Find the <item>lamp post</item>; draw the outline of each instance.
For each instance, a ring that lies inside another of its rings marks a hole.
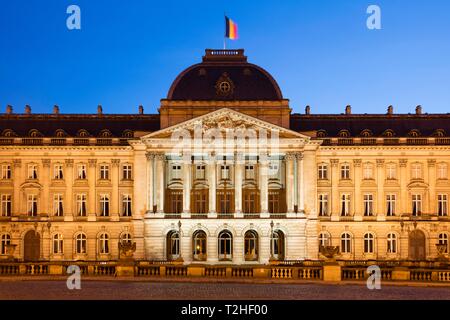
[[[182,262],[183,262],[183,259],[181,255],[181,228],[182,224],[180,220],[179,219],[178,226],[178,238],[179,244],[178,242],[179,258],[178,256],[177,261]]]
[[[273,230],[274,224],[273,219],[270,224],[271,229],[269,241],[270,241],[270,260],[274,260],[273,249]]]

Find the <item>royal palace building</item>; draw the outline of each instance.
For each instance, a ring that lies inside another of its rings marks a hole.
[[[320,260],[325,247],[339,248],[339,258],[345,260],[431,260],[447,254],[450,229],[449,210],[450,114],[424,114],[420,106],[411,114],[395,114],[391,105],[384,114],[353,114],[349,105],[342,114],[326,115],[312,114],[309,107],[301,114],[294,114],[273,77],[262,68],[248,62],[243,50],[206,50],[203,61],[188,68],[175,79],[157,114],[145,114],[141,106],[137,114],[105,114],[99,105],[96,114],[62,114],[56,105],[51,114],[33,114],[30,106],[25,106],[25,113],[15,113],[10,105],[0,117],[0,259],[22,261],[114,261],[119,259],[121,243],[133,243],[135,260],[214,264],[266,264],[273,260]]]

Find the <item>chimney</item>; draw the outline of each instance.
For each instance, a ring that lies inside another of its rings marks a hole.
[[[351,115],[352,111],[351,110],[351,105],[347,105],[345,109],[345,114],[347,115]]]
[[[25,107],[25,114],[31,114],[31,106],[27,105]]]
[[[103,113],[102,106],[100,105],[98,105],[97,109],[97,113],[100,115],[104,114]]]
[[[311,109],[309,105],[308,104],[305,108],[305,113],[306,115],[310,115],[311,111]]]
[[[54,105],[53,110],[53,114],[59,114],[59,106],[58,105]]]
[[[6,114],[12,114],[13,112],[13,107],[11,105],[7,105],[6,108]]]
[[[393,115],[394,111],[394,109],[392,105],[388,106],[387,114],[389,115]]]
[[[418,105],[415,110],[416,111],[416,115],[421,115],[422,113],[422,106],[420,105]]]
[[[140,115],[144,114],[144,109],[142,105],[140,105],[139,108],[139,113]]]

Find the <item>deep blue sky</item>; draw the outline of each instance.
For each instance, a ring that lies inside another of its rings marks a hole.
[[[223,15],[225,11],[239,26],[240,39],[229,43],[230,48],[245,48],[250,61],[268,70],[279,83],[285,97],[290,99],[294,112],[303,112],[305,104],[311,105],[313,113],[342,113],[346,104],[352,104],[354,113],[384,113],[389,104],[394,105],[396,114],[414,112],[414,107],[421,103],[426,113],[450,112],[450,1],[446,0],[281,0],[174,1],[114,0],[2,0],[0,7],[0,106],[2,113],[7,104],[14,105],[14,112],[23,112],[24,104],[30,104],[35,112],[50,113],[54,104],[59,104],[63,113],[95,113],[97,104],[102,104],[105,113],[136,113],[138,104],[143,104],[146,112],[156,112],[160,99],[165,97],[172,82],[183,69],[200,61],[205,48],[221,48],[223,44],[224,23]],[[366,29],[366,9],[371,4],[378,4],[382,10],[382,31],[373,31]],[[70,31],[66,28],[66,9],[72,3],[81,7],[82,30]]]

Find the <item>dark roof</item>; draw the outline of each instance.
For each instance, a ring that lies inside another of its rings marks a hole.
[[[418,115],[414,114],[380,115],[361,114],[357,115],[314,115],[292,114],[290,121],[290,126],[292,130],[302,132],[323,130],[330,137],[338,137],[340,130],[348,130],[351,137],[359,137],[364,130],[369,130],[375,136],[382,136],[386,130],[392,130],[397,137],[406,137],[410,134],[412,130],[417,130],[420,136],[431,136],[435,135],[437,130],[443,130],[443,135],[450,136],[450,114],[424,114]]]
[[[19,136],[29,136],[30,130],[37,130],[44,136],[49,137],[56,136],[56,131],[61,129],[69,136],[76,136],[80,130],[86,130],[90,136],[96,137],[100,135],[102,131],[109,130],[113,137],[122,137],[128,130],[133,131],[144,131],[151,132],[159,130],[160,126],[160,122],[159,115],[154,114],[144,115],[126,115],[118,114],[114,115],[82,114],[4,114],[0,116],[0,134],[2,134],[7,130],[12,130]]]
[[[266,71],[260,67],[247,62],[247,58],[244,54],[244,50],[211,50],[207,49],[202,63],[193,65],[181,73],[174,81],[169,91],[167,98],[169,100],[191,100],[195,101],[216,100],[239,100],[243,101],[262,100],[274,101],[283,99],[281,91],[278,85],[272,76]],[[215,86],[224,79],[228,79],[234,87],[231,93],[227,95],[219,94]]]

